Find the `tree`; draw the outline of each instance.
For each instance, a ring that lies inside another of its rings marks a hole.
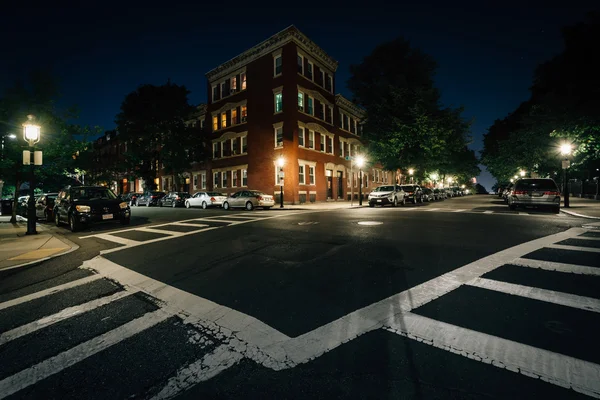
[[[488,194],[488,192],[484,186],[478,183],[475,186],[475,193],[478,194]]]
[[[128,146],[123,167],[133,175],[142,179],[145,183],[147,189],[155,189],[154,180],[157,176],[160,165],[164,165],[166,171],[173,174],[176,180],[180,179],[182,173],[190,168],[192,160],[200,159],[204,148],[201,144],[199,128],[185,124],[194,109],[188,102],[189,91],[184,87],[168,82],[164,85],[157,86],[148,84],[140,86],[134,91],[127,95],[121,106],[121,111],[117,116],[116,121],[119,140],[126,142]]]
[[[428,171],[455,169],[454,173],[463,173],[456,169],[456,161],[466,156],[465,165],[473,161],[477,169],[477,159],[471,154],[464,151],[467,142],[470,123],[462,118],[462,108],[445,108],[441,107],[439,90],[435,87],[433,78],[437,66],[435,61],[428,55],[410,46],[409,42],[402,38],[375,47],[372,53],[364,58],[361,64],[351,66],[351,77],[348,82],[348,87],[353,93],[355,102],[365,108],[367,115],[364,130],[370,154],[389,170],[416,168],[423,174]],[[470,174],[476,171],[469,167]]]

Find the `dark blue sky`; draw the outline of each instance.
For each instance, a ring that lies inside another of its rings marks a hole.
[[[143,83],[162,84],[169,78],[175,83],[184,85],[191,91],[190,102],[195,103],[206,102],[206,72],[288,26],[294,24],[340,63],[337,74],[337,91],[350,96],[345,84],[349,76],[349,64],[357,63],[379,43],[401,36],[434,57],[440,65],[436,79],[446,104],[466,107],[465,117],[474,119],[472,148],[478,151],[482,149],[482,136],[495,119],[503,117],[528,98],[534,67],[562,50],[560,28],[583,19],[586,12],[599,7],[593,1],[540,1],[536,6],[522,2],[503,2],[498,7],[472,2],[399,2],[392,6],[369,1],[329,3],[321,1],[302,2],[303,7],[281,6],[287,3],[225,2],[186,4],[182,2],[152,2],[134,3],[123,1],[119,3],[102,2],[101,6],[84,5],[56,2],[42,6],[4,6],[0,23],[2,55],[0,59],[0,90],[26,71],[30,63],[51,67],[61,80],[62,105],[76,104],[81,110],[79,123],[114,128],[114,118],[125,95]],[[479,180],[489,190],[495,180],[485,172]]]

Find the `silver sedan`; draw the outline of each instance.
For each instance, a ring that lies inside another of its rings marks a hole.
[[[245,190],[234,193],[223,202],[223,209],[228,210],[231,208],[244,208],[249,211],[257,207],[261,207],[266,210],[270,209],[275,204],[273,196],[264,193],[256,190]]]
[[[186,208],[197,207],[201,207],[205,209],[209,207],[221,207],[223,203],[227,197],[221,193],[215,192],[197,192],[191,197],[186,200],[185,204]]]

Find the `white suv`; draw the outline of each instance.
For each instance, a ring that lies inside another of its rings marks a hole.
[[[382,205],[390,204],[393,206],[397,206],[398,204],[405,205],[406,202],[405,197],[405,193],[400,186],[390,185],[386,185],[384,186],[380,186],[374,189],[368,196],[369,207],[373,207],[376,205]]]

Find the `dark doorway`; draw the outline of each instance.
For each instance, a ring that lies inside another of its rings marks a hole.
[[[343,199],[343,172],[341,171],[337,171],[337,176],[338,180],[337,185],[337,198],[339,199]]]
[[[331,171],[328,172],[330,172],[329,176],[325,177],[327,178],[327,197],[328,199],[332,199],[333,197],[333,188],[332,186],[333,178],[331,175]]]

